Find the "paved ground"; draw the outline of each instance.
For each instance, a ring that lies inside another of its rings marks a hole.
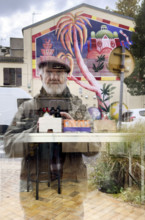
[[[86,220],[145,220],[145,208],[140,208],[134,207],[126,203],[117,200],[103,193],[96,191],[89,191],[87,186],[87,182],[82,182],[62,181],[62,192],[59,196],[57,193],[57,185],[55,181],[49,189],[46,184],[41,184],[40,189],[40,197],[39,201],[35,201],[35,192],[19,192],[19,186],[20,178],[19,180],[21,161],[20,159],[14,159],[0,158],[0,220],[65,220],[77,220],[81,219]]]

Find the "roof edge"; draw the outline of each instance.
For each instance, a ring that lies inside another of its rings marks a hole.
[[[22,34],[23,32],[23,31],[29,28],[34,27],[41,24],[47,22],[45,21],[49,21],[64,14],[65,13],[67,13],[73,10],[77,9],[81,7],[88,7],[92,9],[96,9],[103,12],[114,15],[134,21],[134,18],[127,16],[122,15],[115,12],[110,11],[105,9],[99,8],[95,6],[84,3],[83,3],[81,4],[80,4],[76,6],[61,12],[56,14],[52,16],[47,18],[35,23],[30,25],[23,28],[22,29]]]

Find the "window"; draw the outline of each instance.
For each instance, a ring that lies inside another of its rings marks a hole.
[[[122,116],[122,121],[125,122],[130,122],[130,117],[132,116],[132,112],[125,112]]]
[[[4,83],[3,83],[6,87],[7,85],[10,86],[21,86],[22,84],[22,72],[21,68],[4,68],[3,72],[4,74]]]
[[[139,111],[140,116],[141,116],[145,117],[145,110],[141,110],[143,111]]]

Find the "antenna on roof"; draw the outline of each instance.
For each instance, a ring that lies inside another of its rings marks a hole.
[[[3,42],[6,41],[6,38],[2,38],[1,36],[0,41],[0,43],[3,47]]]
[[[35,19],[34,19],[36,15],[42,14],[43,13],[33,12],[32,15],[32,24],[33,24]]]

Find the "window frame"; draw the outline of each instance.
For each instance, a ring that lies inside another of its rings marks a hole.
[[[3,70],[3,86],[8,86],[12,87],[16,86],[17,87],[21,87],[22,85],[22,68],[12,68],[4,67]],[[13,73],[13,77],[12,75]]]

